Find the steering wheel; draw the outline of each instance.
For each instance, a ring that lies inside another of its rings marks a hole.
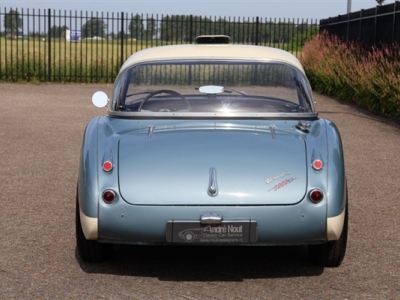
[[[159,90],[152,92],[145,97],[145,98],[140,105],[138,109],[138,113],[139,112],[141,111],[143,106],[149,99],[158,94],[164,94],[162,93],[168,94],[179,97],[184,101],[187,106],[189,111],[191,111],[191,107],[190,104],[186,98],[181,94],[175,91],[171,90]]]

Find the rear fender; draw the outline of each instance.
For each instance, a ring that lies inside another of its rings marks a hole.
[[[116,155],[118,147],[118,137],[110,126],[111,122],[108,117],[97,117],[89,122],[85,130],[82,147],[81,154],[78,188],[78,198],[80,209],[80,218],[84,234],[87,239],[96,240],[99,234],[98,228],[99,208],[100,205],[107,206],[101,199],[102,192],[107,189],[112,189],[118,193],[118,164]],[[103,171],[102,164],[106,161],[111,161],[113,166],[111,171]]]
[[[326,120],[327,144],[328,160],[328,176],[327,193],[328,197],[327,216],[328,218],[332,218],[342,214],[346,206],[346,180],[344,159],[343,148],[339,132],[336,126],[328,120]]]
[[[90,121],[85,129],[81,151],[78,186],[78,199],[81,212],[86,216],[92,218],[98,218],[98,201],[99,197],[98,176],[98,126],[99,118],[95,118]]]
[[[328,162],[328,175],[327,194],[328,198],[327,211],[327,240],[338,240],[340,237],[342,232],[345,219],[345,213],[347,197],[347,189],[344,159],[343,148],[339,132],[336,126],[330,121],[326,120],[326,125],[328,145],[327,149],[329,161]]]
[[[336,126],[330,120],[320,119],[312,124],[310,134],[306,137],[308,146],[309,174],[309,190],[316,188],[323,190],[325,195],[324,201],[320,203],[326,205],[326,231],[327,240],[337,240],[342,232],[344,221],[346,201],[346,182],[344,161],[343,148],[339,132]],[[315,170],[310,166],[315,159],[321,159],[325,166],[320,170]]]

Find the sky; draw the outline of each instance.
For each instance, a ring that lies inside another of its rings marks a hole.
[[[250,17],[259,17],[263,19],[277,18],[288,19],[316,19],[318,20],[345,14],[347,13],[348,3],[350,1],[352,12],[375,7],[377,4],[376,0],[311,0],[306,1],[298,0],[205,0],[201,1],[195,0],[82,0],[71,0],[67,1],[57,0],[38,1],[32,0],[16,0],[8,1],[0,0],[0,8],[1,12],[7,11],[11,8],[16,9],[31,10],[48,9],[65,11],[79,11],[111,13],[121,13],[151,15],[190,15],[208,17],[238,17],[243,18]],[[394,0],[386,0],[384,4],[391,4],[395,2]]]

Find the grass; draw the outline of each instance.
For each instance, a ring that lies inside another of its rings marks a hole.
[[[398,45],[386,46],[365,50],[359,45],[352,43],[345,43],[340,40],[325,33],[315,37],[304,46],[301,53],[300,58],[312,85],[314,90],[321,93],[337,97],[338,98],[358,105],[365,108],[371,112],[393,117],[400,118],[400,48]]]
[[[50,44],[40,39],[24,40],[11,40],[2,38],[0,41],[0,80],[5,81],[48,81],[49,71],[51,75],[51,81],[56,82],[112,82],[117,74],[121,63],[121,46],[116,42],[90,40],[80,43],[68,43],[58,40],[53,40]],[[141,50],[144,47],[139,43],[127,40],[123,50],[125,59],[134,52]],[[49,66],[49,56],[51,62]]]

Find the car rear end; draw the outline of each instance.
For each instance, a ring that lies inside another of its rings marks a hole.
[[[273,121],[201,122],[175,121],[163,122],[146,120],[138,122],[136,128],[126,133],[114,133],[111,138],[119,140],[108,144],[119,147],[108,152],[116,152],[112,170],[100,169],[99,194],[103,197],[111,190],[114,194],[112,201],[101,199],[99,203],[99,240],[138,244],[198,243],[284,245],[314,243],[326,241],[327,197],[324,193],[327,183],[326,168],[315,169],[312,162],[316,149],[309,149],[315,137],[296,128],[298,121]],[[180,232],[191,229],[202,229],[207,230],[190,240],[181,237]],[[107,159],[106,155],[100,155],[99,165],[103,165]],[[313,200],[310,193],[315,190],[322,192]],[[325,126],[323,121],[315,121],[315,127]],[[326,161],[326,157],[318,157],[318,161]],[[216,227],[210,230],[207,226]]]

